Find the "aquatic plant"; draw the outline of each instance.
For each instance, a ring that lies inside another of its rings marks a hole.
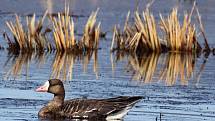
[[[161,22],[160,21],[160,26],[163,31],[164,35],[164,39],[166,43],[167,48],[172,51],[195,51],[200,48],[196,45],[200,45],[197,41],[196,33],[196,29],[195,25],[191,23],[191,19],[194,7],[193,8],[190,14],[185,13],[184,16],[182,26],[181,24],[178,17],[178,8],[173,8],[172,12],[170,14],[166,19],[160,14]]]
[[[87,48],[91,48],[91,49],[95,48],[98,49],[99,42],[100,32],[101,34],[100,29],[100,23],[98,23],[97,27],[96,24],[96,17],[99,10],[98,8],[94,13],[93,11],[89,18],[85,26],[82,39],[81,40],[82,43],[84,43],[84,46]]]
[[[9,47],[7,48],[12,51],[20,51],[18,50],[27,51],[40,50],[51,48],[51,44],[49,42],[46,37],[46,33],[49,32],[48,27],[46,30],[42,31],[43,27],[43,23],[46,16],[47,14],[47,10],[40,20],[36,21],[35,14],[31,17],[31,18],[27,16],[26,19],[26,25],[24,26],[21,21],[19,16],[17,14],[15,15],[16,19],[14,24],[12,21],[6,21],[6,24],[12,34],[14,39],[11,39],[6,32],[3,34],[5,39],[8,43]],[[27,29],[25,29],[25,26],[27,26]]]
[[[55,48],[58,50],[66,50],[71,48],[75,46],[76,45],[74,31],[74,23],[72,17],[69,16],[69,7],[65,7],[65,14],[61,13],[58,13],[58,17],[56,17],[50,16],[53,27],[53,31],[54,39]]]
[[[95,12],[93,11],[88,20],[86,24],[84,29],[83,36],[80,41],[75,38],[74,28],[74,24],[72,16],[70,16],[69,11],[69,6],[65,6],[65,12],[63,13],[58,12],[57,16],[52,16],[50,13],[49,16],[52,24],[52,28],[48,28],[48,27],[44,30],[43,31],[44,25],[44,21],[47,15],[47,10],[44,15],[40,20],[36,21],[36,15],[34,14],[30,17],[26,16],[26,25],[21,22],[20,18],[17,14],[16,16],[16,20],[14,24],[12,21],[7,21],[6,24],[12,34],[12,35],[14,39],[11,39],[9,35],[5,32],[3,35],[8,44],[8,48],[9,50],[18,51],[27,51],[31,50],[32,51],[36,50],[43,51],[45,50],[50,51],[54,50],[61,51],[84,51],[89,50],[98,49],[99,43],[100,33],[100,23],[96,24],[96,17],[99,9],[98,8]],[[54,42],[46,36],[51,36],[49,35],[45,35],[50,32],[53,31]]]
[[[163,17],[160,13],[160,23],[158,24],[160,29],[163,36],[162,38],[158,35],[157,28],[158,28],[153,15],[150,11],[148,7],[144,10],[142,16],[140,15],[138,11],[135,11],[134,16],[134,22],[132,23],[127,22],[129,21],[130,12],[128,12],[125,23],[123,31],[121,32],[119,27],[115,25],[114,29],[112,41],[111,48],[112,51],[116,50],[120,50],[138,53],[139,54],[146,52],[161,52],[174,51],[197,52],[201,51],[202,47],[201,46],[197,40],[197,36],[196,33],[197,33],[195,24],[192,24],[191,19],[194,9],[196,8],[195,3],[189,15],[188,13],[185,13],[184,16],[182,24],[179,20],[178,13],[178,9],[177,7],[173,8],[171,13],[167,16],[169,17]],[[205,46],[208,51],[210,49],[205,35],[204,32],[203,25],[202,25],[200,17],[198,19],[200,24],[201,32],[205,39],[206,46]]]
[[[156,23],[153,14],[149,11],[148,7],[143,13],[142,18],[137,10],[135,13],[135,16],[134,21],[135,19],[134,25],[130,25],[128,22],[130,14],[130,12],[128,12],[126,19],[125,25],[122,33],[121,34],[120,29],[115,26],[114,28],[114,32],[112,42],[111,50],[119,49],[123,49],[129,51],[135,52],[142,51],[140,52],[147,51],[151,51],[160,52],[161,50],[161,44],[159,40],[156,28]],[[114,43],[116,43],[116,47],[114,49]]]

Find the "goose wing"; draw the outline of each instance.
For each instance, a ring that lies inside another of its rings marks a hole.
[[[66,101],[65,102],[62,108],[62,112],[65,117],[70,118],[81,118],[79,119],[86,118],[105,118],[109,115],[113,113],[119,112],[127,107],[127,104],[124,102],[116,102],[112,101],[112,103],[110,100],[108,101],[104,99],[105,100],[87,99],[75,99]]]

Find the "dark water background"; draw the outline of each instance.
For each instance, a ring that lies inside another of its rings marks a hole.
[[[119,54],[111,54],[109,50],[112,36],[112,31],[114,24],[118,24],[123,25],[128,10],[135,11],[137,2],[129,0],[72,0],[70,3],[71,10],[74,14],[84,16],[77,18],[76,29],[81,32],[86,21],[92,10],[100,9],[97,20],[102,22],[102,31],[108,32],[106,38],[100,41],[101,50],[96,54],[92,52],[92,55],[80,56],[62,53],[46,53],[41,55],[35,54],[27,54],[13,55],[9,54],[7,50],[0,51],[0,121],[7,120],[7,121],[20,120],[38,120],[37,113],[40,108],[52,98],[51,94],[35,93],[35,88],[50,78],[61,78],[64,82],[66,93],[66,99],[83,97],[86,98],[105,98],[123,95],[141,95],[146,97],[132,109],[124,119],[126,121],[151,121],[160,120],[160,114],[162,120],[171,121],[200,121],[204,120],[211,121],[215,121],[215,68],[214,61],[215,57],[211,54],[207,59],[202,55],[197,58],[197,55],[177,54],[172,54],[168,53],[159,55],[155,54],[145,55],[140,59],[133,55]],[[5,24],[5,20],[14,20],[14,13],[18,13],[21,17],[35,12],[38,15],[42,15],[47,7],[54,12],[63,11],[64,7],[64,0],[0,0],[0,45],[7,46],[3,39],[2,32],[7,30]],[[215,0],[198,0],[197,4],[204,23],[207,37],[211,46],[214,47],[215,15]],[[179,5],[181,16],[184,10],[191,10],[194,0],[156,0],[151,8],[157,20],[159,13],[167,15],[174,6]],[[139,10],[143,10],[149,1],[145,0],[139,0]],[[52,1],[51,7],[46,3]],[[201,37],[199,42],[203,43]],[[172,76],[169,76],[174,72],[176,73]]]

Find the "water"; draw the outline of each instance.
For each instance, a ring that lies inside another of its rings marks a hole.
[[[75,14],[85,16],[77,19],[80,23],[77,26],[81,28],[92,10],[100,9],[98,16],[99,21],[102,21],[102,30],[108,33],[105,40],[100,41],[101,50],[98,51],[97,55],[94,53],[84,56],[80,56],[62,53],[48,53],[39,55],[37,54],[30,54],[10,55],[7,50],[0,51],[0,115],[0,121],[29,120],[38,120],[37,113],[42,106],[52,99],[52,94],[40,93],[33,91],[40,85],[50,78],[59,78],[65,81],[66,99],[77,98],[105,98],[126,95],[140,95],[146,98],[138,103],[128,114],[124,119],[126,121],[140,121],[144,120],[149,121],[163,120],[172,121],[172,120],[181,121],[203,121],[201,120],[211,121],[215,121],[215,88],[214,84],[215,78],[215,70],[214,61],[215,57],[211,55],[206,59],[202,54],[199,58],[195,55],[177,54],[164,54],[158,55],[156,54],[144,55],[140,58],[132,55],[120,54],[111,54],[109,50],[112,33],[112,28],[114,24],[123,24],[128,10],[134,11],[136,8],[136,4],[127,0],[111,0],[107,1],[103,0],[75,0],[70,2],[71,9]],[[41,16],[47,5],[52,12],[62,11],[64,6],[64,0],[53,0],[52,7],[41,0],[36,1],[30,0],[1,0],[0,3],[0,32],[8,31],[5,26],[4,21],[14,19],[13,13],[16,12],[23,16],[35,12]],[[210,45],[214,46],[213,38],[215,14],[214,1],[212,0],[199,1],[197,3],[205,25],[206,32]],[[158,0],[153,4],[152,9],[155,15],[158,19],[158,11],[166,15],[173,6],[179,5],[181,10],[191,9],[193,0]],[[148,1],[139,1],[139,9],[142,10]],[[0,40],[1,45],[7,46],[1,35]]]

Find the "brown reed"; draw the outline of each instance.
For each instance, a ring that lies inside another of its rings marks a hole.
[[[12,34],[14,38],[15,39],[11,39],[9,35],[6,33],[3,34],[5,39],[8,43],[9,47],[7,47],[11,50],[18,51],[37,50],[42,51],[46,50],[51,51],[51,50],[64,51],[69,51],[73,50],[82,51],[96,49],[98,49],[99,43],[100,33],[100,23],[96,24],[96,17],[99,10],[99,9],[92,13],[89,18],[85,26],[83,36],[79,41],[75,39],[74,26],[74,22],[72,16],[70,16],[69,11],[69,6],[65,6],[65,13],[60,13],[59,12],[57,16],[49,16],[50,19],[52,24],[53,30],[48,29],[47,27],[44,31],[43,29],[44,20],[45,20],[48,11],[46,11],[44,15],[40,20],[36,21],[36,15],[34,14],[30,17],[26,16],[26,25],[24,25],[21,21],[19,16],[15,14],[16,18],[15,23],[11,21],[7,21],[6,24]],[[54,41],[48,40],[46,33],[53,31]]]
[[[184,16],[182,24],[179,20],[178,13],[178,9],[177,7],[173,8],[171,13],[165,19],[160,13],[160,21],[159,28],[162,30],[163,38],[159,37],[158,33],[157,32],[157,25],[154,18],[153,14],[150,11],[148,6],[143,12],[142,17],[137,10],[134,14],[134,23],[129,23],[129,20],[130,12],[128,12],[125,22],[124,28],[122,32],[120,32],[120,28],[117,26],[114,27],[111,48],[112,51],[117,50],[121,50],[138,53],[149,52],[160,52],[173,51],[198,52],[202,49],[199,43],[198,44],[196,33],[197,33],[196,28],[194,23],[193,25],[191,19],[195,6],[196,8],[195,3],[190,13],[185,13]],[[199,22],[201,30],[202,33],[205,39],[206,47],[207,48],[209,48],[203,28],[200,17],[199,18]]]
[[[165,35],[164,40],[166,41],[167,45],[166,45],[169,50],[174,51],[193,51],[193,49],[197,49],[196,44],[194,43],[198,43],[196,37],[196,30],[195,25],[191,23],[191,19],[193,11],[193,9],[190,14],[185,13],[184,16],[183,23],[181,26],[178,16],[178,8],[173,8],[172,12],[170,14],[166,19],[160,14],[161,21],[160,24],[161,24],[160,26],[163,31]]]
[[[74,24],[73,19],[69,14],[69,7],[65,7],[65,14],[61,13],[60,14],[59,12],[57,17],[53,17],[52,15],[51,20],[51,21],[53,25],[54,44],[56,49],[59,50],[65,50],[75,47],[76,44],[74,32]]]
[[[50,16],[52,24],[53,24],[53,28],[54,42],[55,46],[58,51],[61,50],[65,51],[66,50],[81,50],[86,49],[84,50],[91,49],[98,49],[99,42],[100,24],[100,22],[96,27],[96,18],[98,11],[98,9],[96,12],[92,12],[85,26],[83,36],[81,40],[79,41],[75,39],[74,28],[74,24],[72,16],[70,16],[69,11],[69,7],[65,7],[65,13],[58,13],[58,15],[57,17],[53,16]]]
[[[46,36],[45,36],[48,31],[47,28],[43,33],[42,29],[44,20],[47,14],[47,10],[44,15],[41,19],[36,22],[35,13],[31,18],[31,20],[28,16],[26,17],[27,31],[24,27],[21,21],[19,16],[16,13],[15,15],[16,19],[14,24],[12,21],[6,21],[6,24],[9,29],[11,32],[14,38],[15,39],[11,39],[7,34],[8,33],[4,33],[4,37],[7,41],[9,45],[9,49],[20,50],[24,51],[35,50],[42,50],[45,48],[51,48],[51,46],[49,42],[47,40]]]
[[[130,25],[128,22],[129,20],[130,12],[128,12],[125,23],[124,28],[122,34],[120,31],[119,27],[114,27],[113,39],[112,40],[111,50],[118,49],[123,49],[134,52],[140,51],[142,50],[160,52],[161,50],[161,44],[158,37],[156,27],[156,23],[153,14],[149,11],[148,7],[144,12],[143,10],[142,18],[137,10],[135,13],[135,20],[134,25]],[[114,48],[114,43],[117,43],[116,48]]]
[[[100,32],[100,24],[99,22],[97,26],[96,23],[96,17],[99,10],[98,8],[96,11],[91,13],[90,17],[89,17],[84,29],[84,33],[82,39],[81,38],[81,43],[84,43],[84,46],[87,48],[94,49],[98,49],[99,42]]]

